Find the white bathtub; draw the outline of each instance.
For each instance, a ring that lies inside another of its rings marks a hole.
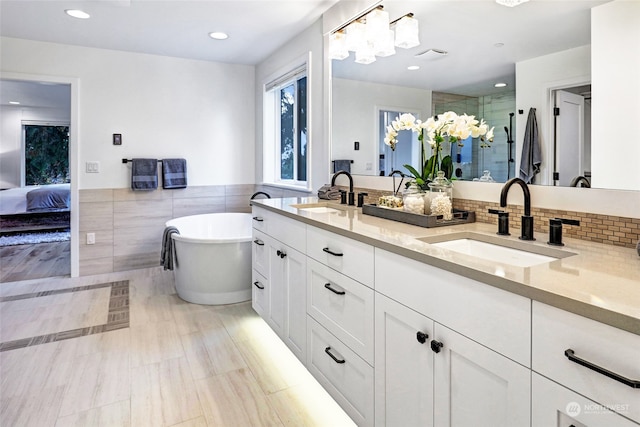
[[[170,220],[164,225],[176,227],[180,233],[172,235],[175,250],[174,265],[175,285],[179,297],[186,301],[198,304],[214,305],[234,303],[251,300],[251,253],[252,217],[247,213],[216,213],[182,217]]]

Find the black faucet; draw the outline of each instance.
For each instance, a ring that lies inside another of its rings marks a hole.
[[[590,183],[588,179],[584,176],[577,176],[571,181],[570,186],[573,187],[577,187],[579,182],[581,187],[586,188],[590,188]]]
[[[256,196],[261,195],[267,196],[265,197],[269,199],[272,197],[267,193],[262,191],[257,191],[259,192],[255,192],[250,198],[250,200],[253,200]],[[251,204],[250,205],[251,207]]]
[[[521,218],[522,223],[521,228],[521,233],[520,240],[535,240],[534,235],[534,219],[531,215],[531,198],[529,189],[525,181],[519,178],[513,178],[506,182],[502,189],[500,197],[500,207],[507,207],[507,197],[510,187],[514,184],[518,184],[522,188],[524,196],[524,214]]]
[[[331,182],[331,186],[334,186],[337,177],[344,174],[348,177],[349,181],[349,182],[348,205],[353,206],[355,205],[355,200],[353,183],[353,179],[350,173],[344,170],[340,170],[333,174]],[[341,203],[345,203],[343,202],[341,201]]]

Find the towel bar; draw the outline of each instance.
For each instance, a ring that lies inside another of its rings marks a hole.
[[[122,163],[125,164],[133,161],[131,160],[133,159],[122,159]],[[162,161],[162,159],[158,159],[158,162],[161,163]]]

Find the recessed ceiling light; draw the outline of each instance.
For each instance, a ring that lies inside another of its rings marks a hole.
[[[495,84],[494,83],[494,87],[499,88],[506,87],[507,85],[507,83],[499,82]]]
[[[420,67],[416,65],[411,65],[413,66],[408,66],[407,69],[411,71],[414,71],[420,69]]]
[[[20,105],[20,102],[16,101],[9,101],[9,104],[14,105]]]
[[[81,10],[75,9],[68,9],[64,12],[68,15],[75,18],[82,19],[86,19],[91,18],[89,14]]]
[[[496,0],[496,4],[497,3],[504,6],[513,7],[517,6],[530,0]]]
[[[208,35],[212,38],[218,40],[224,40],[228,38],[228,36],[226,33],[222,32],[212,32]]]

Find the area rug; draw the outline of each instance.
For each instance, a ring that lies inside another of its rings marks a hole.
[[[61,242],[70,240],[70,232],[66,231],[60,232],[50,232],[28,233],[23,233],[11,235],[0,236],[0,247],[27,244]]]

